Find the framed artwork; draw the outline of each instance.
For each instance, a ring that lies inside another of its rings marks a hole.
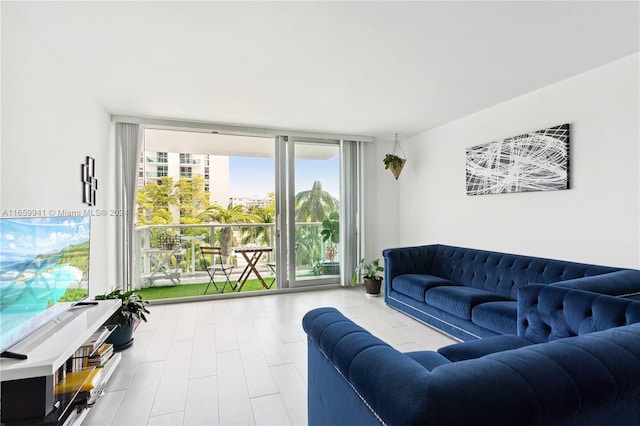
[[[471,147],[466,149],[466,185],[467,195],[476,195],[569,189],[569,123]]]

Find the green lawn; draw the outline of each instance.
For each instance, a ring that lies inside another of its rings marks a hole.
[[[203,283],[178,285],[172,286],[164,286],[144,288],[135,292],[141,295],[144,300],[153,300],[171,298],[176,298],[194,296],[203,296],[208,282]],[[258,279],[248,279],[242,289],[242,292],[266,290],[262,285]],[[212,283],[207,291],[207,295],[214,294],[219,294]],[[228,284],[223,293],[230,293],[234,292]],[[265,278],[268,285],[270,282],[270,277]],[[223,284],[217,284],[220,290]],[[235,284],[237,281],[230,281]]]

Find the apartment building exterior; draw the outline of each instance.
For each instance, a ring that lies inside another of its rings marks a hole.
[[[160,178],[167,176],[171,177],[177,182],[180,177],[192,178],[196,175],[202,175],[205,180],[205,191],[210,194],[209,199],[210,203],[226,206],[230,203],[229,182],[229,157],[207,154],[200,154],[157,151],[143,151],[140,158],[138,176],[138,187],[143,187],[148,181],[158,182]]]

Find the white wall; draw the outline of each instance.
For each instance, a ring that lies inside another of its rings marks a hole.
[[[439,243],[624,267],[640,267],[639,199],[640,195],[639,110],[639,54],[631,56],[423,133],[402,143],[409,160],[400,178],[399,211],[399,245]],[[465,185],[465,148],[479,144],[564,123],[571,123],[570,166],[571,189],[562,191],[474,196],[467,196]],[[385,219],[378,219],[378,228],[384,227]]]
[[[74,78],[72,70],[64,69],[36,42],[3,9],[2,18],[2,107],[0,205],[1,210],[26,209],[57,214],[58,210],[83,210],[90,207],[82,203],[81,165],[87,155],[96,159],[95,175],[98,180],[97,208],[106,209],[115,208],[115,151],[111,129],[110,116]],[[91,295],[103,293],[115,284],[115,219],[111,217],[94,217],[92,221],[90,283]]]
[[[363,177],[364,195],[364,216],[365,220],[364,239],[364,255],[368,261],[379,257],[382,261],[382,249],[398,246],[399,242],[398,233],[399,229],[398,218],[399,214],[398,201],[400,180],[396,181],[390,171],[384,169],[383,159],[386,153],[392,153],[394,143],[392,139],[387,139],[365,144],[363,159],[364,169]],[[399,177],[403,180],[404,176]]]

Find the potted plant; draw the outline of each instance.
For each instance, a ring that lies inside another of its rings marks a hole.
[[[339,214],[336,212],[332,212],[327,219],[324,219],[322,223],[323,228],[321,234],[326,245],[326,255],[329,262],[323,262],[322,266],[323,274],[326,275],[336,275],[340,273],[339,263],[334,261],[334,259],[337,254],[337,246],[340,240],[339,231]]]
[[[394,154],[386,154],[383,161],[385,165],[385,169],[390,169],[396,180],[397,180],[407,160],[398,156]]]
[[[380,290],[383,278],[377,273],[385,271],[383,267],[379,265],[380,259],[376,259],[367,263],[363,257],[355,269],[351,284],[355,287],[359,275],[363,275],[363,280],[365,287],[365,291],[368,296],[377,296],[380,294]]]
[[[113,314],[111,318],[106,323],[110,325],[117,325],[117,327],[106,341],[114,345],[114,351],[119,351],[127,348],[133,344],[133,333],[137,325],[141,320],[147,322],[145,315],[151,312],[145,307],[150,303],[147,301],[143,301],[140,295],[131,291],[123,292],[118,288],[107,294],[95,296],[95,300],[120,299],[122,304],[119,310]]]

